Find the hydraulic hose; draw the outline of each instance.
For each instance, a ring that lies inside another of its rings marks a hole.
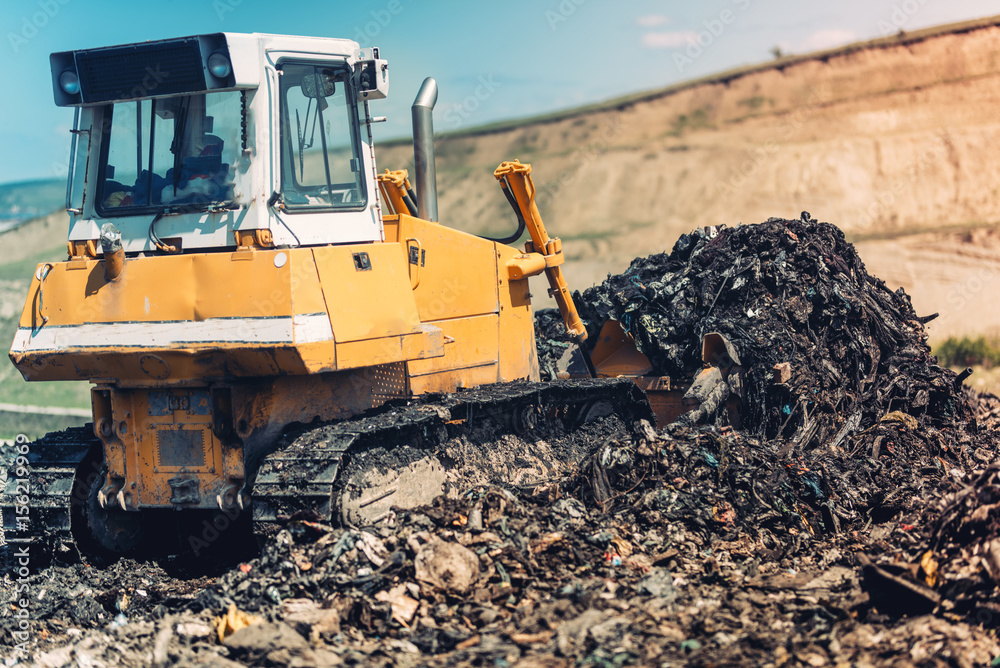
[[[501,187],[504,194],[514,211],[518,221],[518,227],[515,233],[507,237],[501,238],[494,238],[480,234],[480,238],[498,243],[505,244],[510,244],[516,242],[522,235],[526,228],[526,223],[516,199],[512,193],[508,179],[505,175],[500,180]]]

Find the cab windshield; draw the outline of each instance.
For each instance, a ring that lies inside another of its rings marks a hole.
[[[219,92],[112,104],[110,110],[110,131],[104,135],[101,164],[102,170],[98,193],[99,211],[104,215],[133,215],[147,209],[216,207],[233,204],[232,169],[241,149],[242,94],[238,91]]]
[[[319,65],[286,63],[281,67],[281,125],[282,193],[285,206],[291,209],[359,208],[366,205],[356,121],[358,112],[349,88],[349,70]]]

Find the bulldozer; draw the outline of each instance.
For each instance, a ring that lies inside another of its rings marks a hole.
[[[609,321],[592,350],[562,273],[562,241],[548,236],[535,200],[530,164],[502,162],[493,174],[514,212],[518,229],[503,239],[476,236],[439,223],[433,137],[434,79],[424,80],[413,105],[414,184],[405,170],[378,172],[373,149],[371,103],[388,96],[388,64],[378,51],[345,39],[222,33],[51,54],[54,102],[75,109],[66,200],[69,222],[66,260],[37,265],[9,356],[27,381],[90,381],[93,423],[7,449],[7,488],[0,507],[7,543],[59,531],[85,555],[128,555],[152,535],[175,532],[178,520],[206,513],[267,523],[303,512],[326,521],[359,524],[378,521],[396,508],[425,504],[447,486],[449,463],[431,455],[441,440],[488,423],[496,430],[526,435],[557,423],[566,430],[600,417],[669,422],[684,410],[685,384],[650,375],[650,365],[618,324]],[[528,278],[543,275],[583,359],[583,377],[540,382]],[[13,506],[28,489],[32,500],[28,518]],[[524,249],[511,245],[527,233]]]

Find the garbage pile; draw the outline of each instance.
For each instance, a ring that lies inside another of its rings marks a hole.
[[[886,619],[934,612],[989,627],[1000,625],[1000,522],[995,518],[1000,504],[997,438],[1000,421],[1000,398],[963,389],[964,377],[935,364],[922,326],[934,316],[918,317],[904,291],[891,292],[868,272],[839,229],[803,214],[801,220],[778,220],[723,230],[699,230],[678,240],[672,253],[636,259],[628,270],[574,297],[593,336],[608,318],[619,320],[654,366],[654,373],[688,379],[701,365],[701,340],[709,332],[721,332],[734,344],[746,373],[743,422],[739,430],[726,429],[725,413],[714,415],[719,430],[699,429],[683,420],[667,428],[672,448],[691,441],[683,461],[696,463],[673,480],[696,487],[713,477],[728,490],[723,503],[712,505],[713,518],[724,513],[763,544],[763,555],[780,556],[795,548],[777,535],[857,539],[851,543],[871,614]],[[674,517],[704,517],[708,504],[689,502],[653,483],[632,454],[624,453],[621,465],[595,473],[585,485],[598,499],[609,496],[606,479],[619,477],[627,489],[649,489],[640,504],[647,518],[666,502]],[[544,368],[554,369],[568,347],[555,312],[545,312],[536,322]],[[699,467],[713,475],[695,475]]]
[[[863,569],[872,598],[886,611],[904,613],[922,609],[955,618],[960,617],[987,628],[997,628],[1000,624],[1000,520],[996,509],[1000,508],[1000,465],[995,462],[964,477],[956,469],[940,483],[940,493],[929,503],[920,507],[911,515],[914,529],[912,539],[863,564]]]
[[[796,660],[807,665],[881,665],[908,658],[919,665],[983,666],[1000,654],[1000,646],[970,615],[934,614],[928,608],[891,616],[875,603],[855,553],[888,557],[894,544],[919,550],[920,533],[905,523],[917,517],[900,510],[885,516],[865,514],[843,520],[839,532],[818,522],[801,500],[773,443],[762,443],[708,426],[663,433],[641,424],[634,434],[609,422],[590,425],[596,449],[575,475],[520,490],[478,486],[457,498],[440,497],[427,507],[397,512],[390,522],[371,528],[336,528],[301,519],[288,522],[265,541],[260,556],[234,565],[217,579],[170,580],[157,565],[127,563],[101,576],[85,565],[53,568],[31,580],[33,596],[41,593],[33,637],[60,641],[38,647],[38,665],[183,665],[187,666],[368,665],[762,665]],[[61,586],[79,602],[57,604]],[[952,568],[940,555],[938,573]]]
[[[745,370],[743,429],[763,437],[790,436],[798,431],[800,439],[822,444],[836,437],[848,421],[853,429],[870,426],[890,411],[900,411],[922,423],[940,426],[968,417],[970,409],[953,372],[937,366],[926,343],[922,325],[934,316],[918,317],[904,291],[891,292],[882,281],[869,275],[857,254],[838,227],[815,221],[805,212],[799,220],[770,219],[761,224],[697,231],[681,236],[670,253],[635,259],[627,270],[574,297],[593,342],[607,319],[618,320],[651,362],[654,374],[689,380],[701,366],[702,340],[706,333],[720,332],[732,343]],[[538,333],[543,370],[555,366],[552,358],[567,347],[552,313],[540,314]]]

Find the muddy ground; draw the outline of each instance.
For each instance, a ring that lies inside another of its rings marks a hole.
[[[377,527],[342,529],[305,517],[289,518],[259,536],[259,554],[122,561],[100,568],[60,551],[52,564],[24,579],[8,574],[0,614],[0,655],[10,664],[66,666],[538,665],[1000,666],[1000,595],[1000,460],[996,446],[1000,399],[971,393],[930,355],[923,326],[931,314],[915,314],[908,298],[870,275],[838,229],[803,217],[738,228],[700,231],[681,239],[671,253],[638,260],[626,271],[578,297],[590,327],[611,316],[624,324],[661,374],[698,371],[701,338],[708,330],[724,332],[738,352],[742,375],[732,367],[693,402],[687,416],[661,428],[608,416],[568,433],[556,424],[478,441],[467,434],[446,445],[449,452],[508,447],[513,439],[542,451],[583,453],[581,461],[553,476],[512,484],[460,485],[425,507],[397,511]],[[552,314],[541,314],[538,325],[544,366],[551,367],[568,344],[551,331]],[[731,413],[731,398],[740,398],[742,413]]]

